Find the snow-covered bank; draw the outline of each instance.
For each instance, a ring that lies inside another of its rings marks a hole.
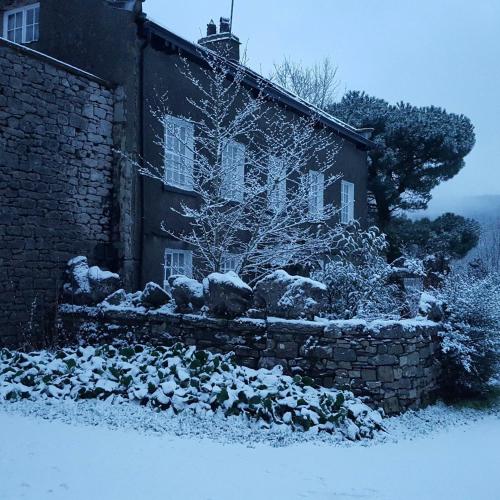
[[[331,446],[333,436],[311,436],[306,433],[295,433],[297,440],[293,445],[278,447],[256,442],[267,432],[235,426],[227,427],[227,420],[202,421],[187,414],[173,418],[138,407],[131,413],[131,405],[110,405],[100,401],[43,403],[24,402],[0,405],[0,498],[11,500],[19,498],[42,500],[47,498],[76,500],[89,498],[166,500],[287,499],[340,499],[361,498],[391,500],[494,500],[500,497],[500,485],[497,474],[500,463],[500,421],[497,414],[466,410],[453,410],[440,406],[386,420],[390,437],[387,442],[372,445]],[[292,443],[293,437],[285,433],[282,442]],[[51,419],[35,418],[34,414]],[[277,435],[273,444],[280,444]]]

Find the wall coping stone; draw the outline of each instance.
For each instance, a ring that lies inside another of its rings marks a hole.
[[[196,314],[175,313],[171,304],[153,310],[142,307],[106,305],[102,304],[95,306],[84,306],[68,304],[61,304],[58,311],[62,315],[86,315],[90,317],[102,317],[108,319],[133,319],[146,318],[159,321],[176,318],[194,323],[210,324],[221,328],[230,325],[232,329],[239,328],[267,328],[268,332],[285,333],[300,335],[323,335],[336,338],[335,332],[343,332],[342,338],[353,336],[360,338],[366,335],[380,339],[410,338],[418,336],[424,333],[437,333],[440,324],[420,317],[410,319],[392,320],[364,320],[360,319],[342,320],[330,320],[319,318],[315,321],[307,320],[292,320],[283,318],[271,317],[264,319],[241,317],[233,319],[220,318]]]

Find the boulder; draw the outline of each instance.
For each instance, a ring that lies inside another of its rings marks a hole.
[[[89,269],[88,273],[90,288],[90,292],[92,297],[92,301],[94,304],[102,301],[119,288],[120,283],[120,279],[119,275],[111,272],[102,270],[98,266],[94,266]]]
[[[291,276],[286,271],[278,270],[268,275],[255,284],[254,292],[255,304],[258,308],[265,309],[268,315],[292,319],[296,319],[305,318],[312,319],[324,309],[326,308],[328,297],[327,288],[324,284],[317,281],[299,276]]]
[[[111,272],[102,270],[97,266],[89,267],[87,258],[83,256],[79,256],[70,260],[67,265],[67,282],[63,288],[65,299],[69,302],[80,305],[94,305],[102,301],[119,288],[120,280],[119,275]]]
[[[122,289],[120,289],[105,298],[104,302],[105,302],[110,305],[117,306],[118,306],[127,302],[128,298],[127,293]]]
[[[180,312],[189,312],[195,310],[200,310],[204,305],[204,296],[203,285],[195,279],[189,278],[183,275],[174,275],[169,278],[168,281],[170,287],[171,293],[176,305],[176,309]]]
[[[169,293],[157,284],[153,282],[148,282],[141,294],[141,302],[144,306],[154,308],[159,308],[169,303],[171,299]]]
[[[251,288],[241,280],[236,273],[231,271],[225,274],[219,273],[213,273],[203,280],[203,284],[205,300],[206,305],[208,306],[209,312],[218,317],[227,317],[232,318],[243,315],[251,306],[253,299],[253,292]]]

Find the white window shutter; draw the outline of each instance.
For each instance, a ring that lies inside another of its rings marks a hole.
[[[309,171],[308,176],[308,197],[309,211],[311,214],[315,214],[316,204],[316,181],[315,172],[313,171]]]
[[[223,177],[221,181],[221,194],[225,199],[233,201],[243,201],[244,193],[245,146],[232,140],[224,148],[222,156],[222,163]]]
[[[317,211],[318,215],[322,215],[323,214],[324,206],[324,191],[325,181],[324,174],[322,173],[318,173],[317,180]]]
[[[189,122],[184,122],[184,126],[186,127],[186,133],[185,137],[186,145],[185,157],[186,167],[186,187],[189,189],[193,189],[194,183],[194,125]]]
[[[285,167],[283,160],[274,156],[269,157],[268,178],[268,207],[275,212],[279,212],[285,208],[286,204],[286,181],[287,183]]]
[[[237,197],[238,201],[243,201],[244,197],[245,185],[245,157],[246,149],[243,144],[238,144],[238,151],[237,174]]]
[[[193,190],[194,148],[194,125],[186,120],[171,116],[166,116],[164,120],[165,126],[165,150],[164,154],[165,164],[165,180],[167,184],[186,189]]]
[[[309,209],[310,214],[314,217],[322,216],[324,207],[324,174],[320,172],[316,171],[309,171],[309,191],[308,195]]]
[[[354,183],[349,183],[349,212],[348,216],[349,218],[349,222],[353,221],[355,217],[354,216],[354,205],[355,201],[354,194],[355,187]]]
[[[354,219],[354,191],[355,187],[354,183],[346,181],[341,181],[341,222],[346,224],[352,222]]]

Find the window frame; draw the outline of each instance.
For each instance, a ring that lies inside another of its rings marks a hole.
[[[308,207],[310,216],[314,219],[321,218],[324,213],[324,203],[325,181],[325,176],[323,172],[313,170],[308,171],[309,195],[309,200]]]
[[[354,214],[355,200],[355,185],[353,182],[342,180],[341,183],[341,223],[345,224],[349,224],[355,220]]]
[[[282,158],[272,155],[269,158],[268,168],[267,189],[267,198],[268,208],[275,213],[280,213],[286,208],[287,194],[287,179],[285,162]],[[279,171],[280,177],[282,173],[285,174],[283,178],[277,178],[274,173]],[[278,180],[275,186],[275,180]]]
[[[240,264],[241,258],[242,257],[237,254],[228,254],[223,260],[221,266],[221,273],[226,273],[230,271],[236,272],[236,267]],[[232,264],[234,265],[229,265]]]
[[[7,10],[3,12],[3,33],[2,35],[5,39],[17,44],[27,44],[39,41],[39,31],[40,21],[39,17],[40,13],[40,2],[16,8]],[[21,29],[21,42],[15,41],[15,32],[20,28],[14,28],[14,40],[9,40],[8,36],[9,30],[8,24],[10,16],[19,14],[20,13],[22,14]],[[33,21],[29,26],[33,28],[33,38],[27,42],[27,30],[28,26],[27,21],[27,13],[32,10],[35,11]],[[36,18],[36,12],[38,9],[38,22],[35,22]],[[36,31],[35,27],[39,27]]]
[[[171,115],[165,115],[164,120],[164,181],[166,185],[189,191],[193,191],[194,187],[194,124],[188,120]],[[169,133],[169,127],[185,127],[186,135],[183,143],[181,139],[173,133]],[[175,151],[175,144],[169,150],[169,142],[170,138],[177,142],[179,151]],[[177,174],[178,180],[184,175],[184,182],[174,180]],[[178,157],[178,164],[174,161]],[[183,146],[184,152],[180,151]]]
[[[164,262],[163,260],[164,275],[163,284],[165,289],[169,288],[168,287],[168,278],[174,275],[182,274],[192,279],[193,273],[193,254],[192,250],[170,248],[166,247],[164,251]],[[179,256],[182,255],[184,258],[184,263],[182,266],[185,272],[181,272],[181,267],[178,262],[175,267],[173,263],[175,253]],[[171,264],[167,266],[167,255],[171,254]],[[170,274],[166,275],[168,270],[171,270]]]
[[[245,159],[246,149],[245,145],[234,140],[230,140],[225,146],[223,150],[221,159],[223,174],[221,185],[221,195],[225,200],[239,202],[244,202],[245,182]],[[236,157],[230,155],[231,149],[236,150]],[[229,165],[230,160],[232,163]]]

